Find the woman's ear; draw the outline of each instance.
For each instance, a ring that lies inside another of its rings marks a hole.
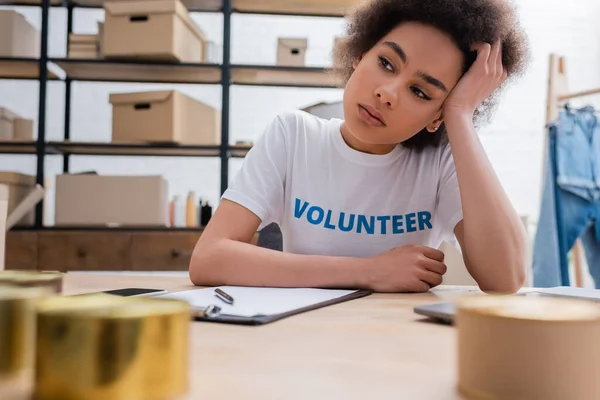
[[[359,66],[358,65],[362,59],[363,58],[362,55],[360,56],[353,61],[352,65],[353,69],[355,69]]]
[[[435,133],[439,128],[443,122],[443,113],[441,109],[431,123],[427,125],[426,129],[431,133]]]

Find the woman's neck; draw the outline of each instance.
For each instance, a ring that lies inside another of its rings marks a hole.
[[[362,142],[353,135],[352,134],[347,127],[346,123],[344,122],[341,127],[341,134],[343,139],[348,146],[357,151],[370,154],[383,155],[390,153],[396,146],[396,144],[375,144]]]

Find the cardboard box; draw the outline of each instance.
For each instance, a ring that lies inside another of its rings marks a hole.
[[[160,176],[116,176],[85,174],[62,174],[56,176],[55,225],[60,226],[79,226],[83,225],[100,226],[114,225],[129,226],[168,226],[168,182]]]
[[[4,108],[0,108],[0,140],[13,140],[15,135],[14,134],[14,122],[18,115],[8,109]]]
[[[11,10],[0,10],[0,57],[38,58],[40,53],[40,31],[27,21],[23,15]]]
[[[13,139],[17,141],[33,141],[33,137],[34,121],[30,119],[20,118],[16,118],[14,121],[14,134]]]
[[[106,16],[103,29],[102,50],[104,58],[141,58],[155,60],[174,61],[194,63],[199,63],[206,60],[206,36],[191,18],[185,6],[178,0],[153,0],[146,1],[107,2],[104,6]]]
[[[344,119],[343,105],[343,101],[338,102],[330,102],[332,103],[324,102],[318,103],[304,108],[301,110],[324,119],[333,119],[331,118]]]
[[[28,195],[35,185],[36,181],[34,176],[19,173],[10,171],[0,171],[0,184],[8,185],[8,214],[10,214],[21,201]],[[34,224],[35,218],[35,209],[33,209],[24,216],[21,220],[17,222],[17,225],[26,226],[30,226]]]
[[[110,94],[110,102],[113,106],[112,133],[112,142],[119,143],[151,142],[160,143],[174,143],[192,145],[220,145],[221,123],[221,113],[212,107],[176,91],[156,91],[150,92]]]
[[[278,42],[277,61],[277,65],[284,66],[305,66],[306,50],[308,46],[308,39],[280,38]]]

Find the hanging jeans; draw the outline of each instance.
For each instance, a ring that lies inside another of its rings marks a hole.
[[[534,244],[533,265],[533,284],[537,287],[570,286],[568,253],[579,237],[584,247],[591,275],[595,282],[596,287],[600,289],[600,126],[592,109],[587,108],[577,112],[564,111],[560,114],[558,122],[549,127],[547,163],[538,226]]]

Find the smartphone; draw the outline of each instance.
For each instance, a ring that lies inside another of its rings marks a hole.
[[[123,288],[119,289],[104,291],[103,293],[111,294],[114,295],[127,297],[136,296],[149,296],[167,293],[167,291],[161,289],[139,288]]]

